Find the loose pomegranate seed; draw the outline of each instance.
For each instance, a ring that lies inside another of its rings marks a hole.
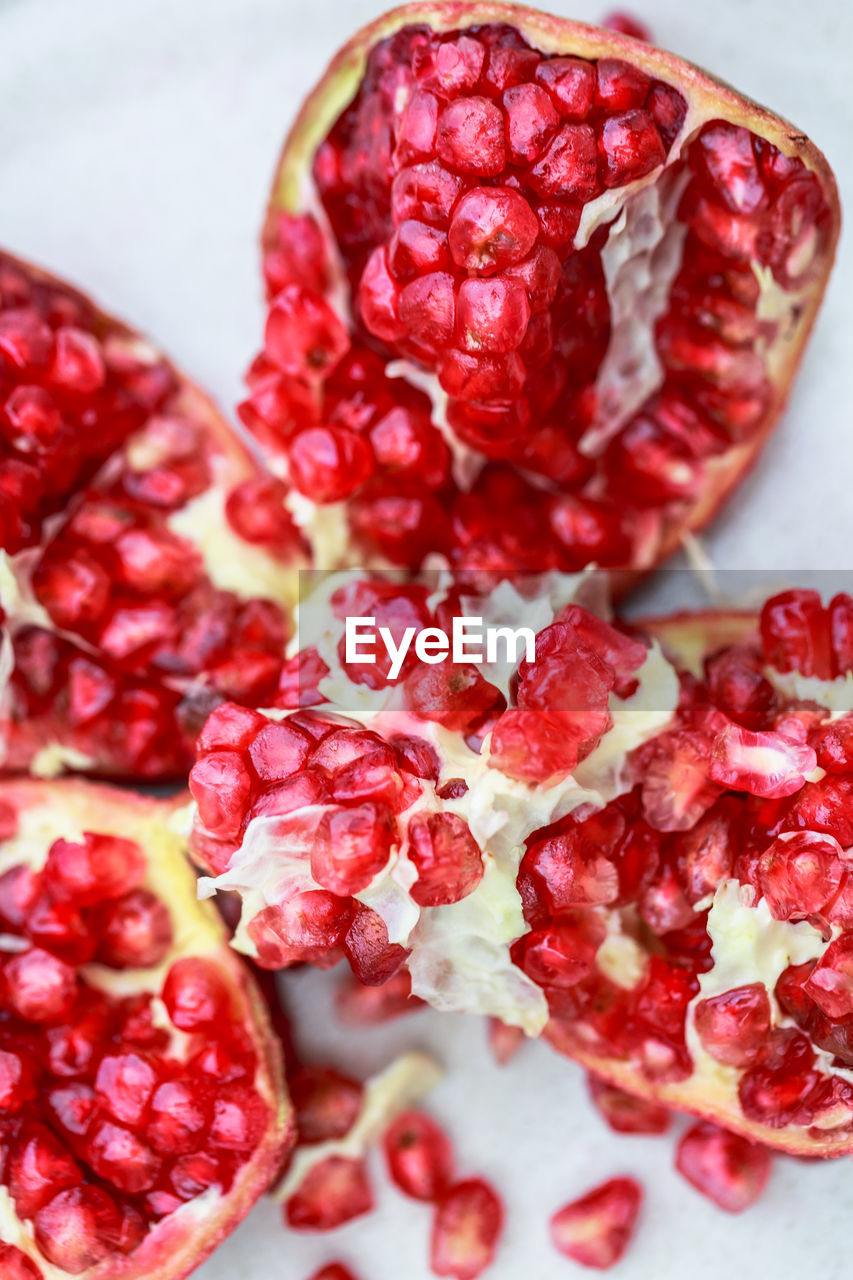
[[[743,790],[762,797],[775,798],[791,795],[802,787],[805,776],[816,767],[816,757],[811,747],[791,740],[775,733],[753,733],[737,725],[728,725],[716,739],[709,773],[711,778],[722,786]]]
[[[590,1095],[596,1107],[611,1129],[621,1134],[663,1134],[670,1128],[671,1115],[667,1108],[628,1093],[594,1075],[588,1075],[588,1083]]]
[[[551,1219],[551,1239],[557,1250],[582,1265],[598,1269],[606,1269],[616,1264],[624,1254],[635,1231],[643,1196],[641,1186],[633,1178],[619,1177],[608,1181],[560,1209]]]
[[[513,1059],[522,1046],[526,1037],[524,1032],[521,1028],[509,1025],[496,1018],[489,1018],[487,1031],[489,1047],[496,1063],[500,1066],[505,1066]]]
[[[834,840],[811,833],[799,832],[778,838],[763,853],[757,863],[755,874],[756,883],[774,918],[782,920],[802,918],[822,913],[838,892],[844,870],[839,848]]]
[[[331,1067],[301,1067],[288,1081],[292,1101],[295,1109],[300,1144],[314,1144],[344,1137],[355,1123],[363,1104],[364,1088],[359,1082],[342,1075]]]
[[[604,27],[647,43],[651,43],[652,37],[649,28],[633,15],[622,11],[615,11],[610,13],[602,19],[601,24]]]
[[[428,817],[417,815],[408,824],[409,849],[407,854],[417,870],[417,880],[410,890],[411,898],[421,906],[438,906],[459,901],[472,892],[482,879],[484,869],[481,850],[463,819],[451,814],[435,814]]]
[[[375,875],[386,866],[392,850],[394,831],[390,812],[385,805],[367,803],[348,809],[338,809],[324,815],[317,830],[311,852],[311,869],[316,881],[331,892],[344,897],[365,889]]]
[[[374,1207],[374,1199],[364,1161],[350,1157],[330,1156],[311,1167],[297,1190],[287,1201],[284,1208],[285,1220],[292,1229],[302,1230],[329,1231],[371,1211]]]
[[[425,1112],[407,1111],[398,1117],[385,1132],[383,1145],[390,1176],[397,1187],[405,1194],[414,1199],[430,1202],[436,1201],[451,1183],[454,1163],[451,1144],[442,1129]]]
[[[500,1198],[490,1185],[482,1179],[470,1179],[450,1186],[436,1201],[430,1247],[430,1265],[434,1274],[461,1280],[476,1280],[493,1262],[503,1230],[504,1210]]]
[[[701,1122],[692,1126],[679,1140],[676,1156],[676,1168],[693,1186],[727,1212],[738,1213],[750,1207],[764,1191],[771,1172],[772,1156],[766,1148],[708,1122]]]
[[[695,1027],[704,1048],[716,1060],[732,1066],[744,1067],[755,1061],[765,1044],[770,1028],[772,1015],[767,990],[760,984],[755,982],[700,1001],[695,1008]]]

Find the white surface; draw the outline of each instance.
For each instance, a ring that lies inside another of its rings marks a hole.
[[[0,243],[86,286],[100,301],[160,340],[183,366],[230,406],[239,394],[240,373],[257,347],[261,316],[255,239],[277,151],[299,101],[351,30],[378,10],[365,0],[0,0]],[[348,1033],[334,1027],[328,996],[336,976],[309,973],[287,979],[304,1043],[364,1072],[383,1066],[393,1048],[427,1045],[452,1068],[433,1104],[456,1138],[461,1172],[489,1175],[507,1199],[509,1222],[504,1247],[489,1280],[555,1280],[581,1271],[550,1251],[546,1219],[563,1201],[616,1172],[635,1172],[647,1184],[647,1204],[637,1240],[617,1273],[622,1279],[746,1280],[760,1270],[779,1280],[847,1273],[853,1180],[848,1159],[823,1168],[780,1160],[762,1204],[739,1220],[718,1212],[681,1181],[672,1169],[672,1139],[621,1139],[608,1133],[587,1104],[579,1071],[533,1044],[503,1073],[491,1066],[477,1021],[424,1013],[382,1030]],[[720,567],[787,570],[848,567],[853,534],[850,350],[853,291],[850,245],[846,244],[789,412],[760,468],[738,495],[705,543]],[[843,198],[853,205],[853,113],[849,94],[853,9],[846,0],[645,0],[642,11],[662,44],[698,61],[794,120],[822,146],[839,174]],[[328,1238],[284,1235],[275,1208],[265,1204],[200,1272],[201,1280],[304,1280],[315,1266],[336,1256],[350,1261],[364,1280],[427,1280],[428,1213],[391,1192],[379,1175],[380,1212]],[[555,5],[579,18],[600,18],[607,0]],[[674,588],[658,581],[658,599]]]

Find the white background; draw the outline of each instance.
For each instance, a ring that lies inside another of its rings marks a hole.
[[[238,398],[241,372],[256,349],[262,323],[256,237],[276,154],[298,103],[351,30],[377,12],[367,0],[0,0],[0,243],[82,284],[101,302],[159,340],[181,365],[229,406]],[[303,1044],[359,1073],[377,1069],[400,1047],[427,1046],[451,1068],[430,1104],[456,1137],[461,1172],[489,1175],[506,1198],[510,1223],[492,1280],[555,1280],[581,1271],[549,1249],[546,1224],[552,1209],[609,1175],[630,1171],[646,1182],[647,1202],[638,1239],[617,1272],[621,1280],[746,1278],[760,1271],[781,1280],[808,1275],[838,1278],[849,1270],[853,1170],[848,1159],[818,1167],[780,1159],[761,1205],[741,1218],[725,1216],[683,1183],[672,1169],[673,1139],[620,1139],[608,1132],[587,1104],[581,1074],[537,1043],[501,1072],[492,1067],[477,1020],[422,1013],[384,1029],[352,1033],[335,1027],[329,996],[336,976],[310,973],[286,979]],[[850,336],[853,331],[853,262],[846,242],[789,411],[759,470],[746,482],[705,543],[718,567],[785,570],[849,567],[853,542]],[[853,67],[853,6],[844,0],[647,0],[642,11],[661,44],[703,64],[796,122],[824,149],[839,176],[843,199],[853,206],[853,114],[849,84]],[[426,1280],[427,1212],[389,1191],[377,1167],[381,1211],[330,1237],[285,1235],[274,1207],[265,1204],[198,1274],[201,1280],[305,1280],[315,1266],[336,1256],[351,1262],[363,1280]],[[600,18],[607,0],[575,0],[572,17]]]

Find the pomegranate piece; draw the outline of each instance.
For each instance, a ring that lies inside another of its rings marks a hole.
[[[614,13],[592,40],[587,28],[521,8],[510,16],[454,12],[455,30],[425,12],[398,10],[356,34],[317,90],[280,158],[263,236],[268,313],[264,350],[251,366],[242,417],[303,501],[315,506],[342,503],[351,560],[417,567],[432,553],[458,567],[576,571],[593,561],[605,567],[648,567],[677,546],[684,531],[705,522],[759,451],[774,424],[828,276],[838,232],[838,198],[826,161],[800,134],[669,54],[651,48],[648,30],[629,15]],[[463,480],[443,463],[411,473],[376,425],[417,396],[426,435],[437,433],[435,407],[416,390],[423,369],[436,376],[448,400],[441,428],[475,463]],[[652,285],[615,283],[610,267],[645,216],[649,200],[658,211],[655,253],[671,241],[683,246],[678,262]],[[789,344],[761,298],[771,286],[804,301]],[[327,268],[333,258],[343,265],[353,305],[341,304]],[[360,68],[342,111],[337,77],[343,64]],[[623,319],[649,313],[638,344]],[[681,137],[690,109],[705,123]],[[317,536],[312,550],[320,568],[324,551]],[[314,344],[317,359],[306,368],[306,350]],[[323,219],[309,212],[319,197]]]
[[[634,1234],[643,1198],[642,1188],[633,1178],[619,1177],[609,1180],[577,1199],[565,1205],[553,1215],[550,1225],[552,1242],[558,1251],[584,1266],[602,1270],[610,1268],[622,1258]]]
[[[0,537],[13,579],[2,627],[12,663],[2,716],[3,766],[7,772],[72,770],[152,781],[184,776],[192,760],[195,735],[206,714],[226,696],[252,703],[270,702],[280,678],[289,631],[292,574],[306,556],[300,536],[285,506],[289,492],[282,483],[263,477],[245,448],[206,398],[153,347],[67,285],[0,253],[0,276],[16,281],[12,295],[0,288],[0,361],[3,365],[0,419]],[[53,856],[57,898],[85,906],[93,877],[104,883],[113,875],[129,890],[135,883],[133,856],[116,836],[110,848],[93,848],[87,835]]]
[[[363,1087],[359,1082],[344,1076],[330,1067],[302,1067],[288,1080],[300,1144],[314,1144],[344,1137],[350,1130],[358,1117],[363,1101]]]
[[[0,1104],[8,1122],[0,1160],[0,1182],[10,1205],[9,1231],[27,1243],[27,1252],[0,1243],[0,1271],[11,1280],[41,1280],[48,1274],[155,1274],[166,1280],[183,1280],[239,1222],[277,1173],[288,1147],[292,1128],[279,1051],[246,968],[229,947],[218,913],[197,899],[196,883],[174,831],[175,813],[184,800],[159,801],[88,783],[7,780],[0,788],[0,812],[8,816],[2,833],[4,864],[11,862],[3,895],[5,928],[13,928],[21,947],[4,953],[0,999]],[[174,924],[152,957],[127,937],[120,983],[105,981],[102,965],[90,962],[105,920],[114,907],[143,892]],[[151,1008],[156,999],[170,1014],[174,1031]],[[46,937],[45,904],[54,908],[52,933]],[[187,1202],[197,1202],[190,1213],[174,1216]],[[31,944],[34,930],[44,939],[41,946]],[[217,1058],[213,1072],[205,1070],[208,1057]],[[30,834],[16,845],[18,830]]]
[[[740,1213],[754,1204],[766,1187],[771,1172],[772,1155],[766,1148],[708,1122],[699,1122],[685,1132],[679,1141],[676,1156],[676,1168],[695,1188],[727,1212]]]
[[[452,1185],[443,1192],[435,1204],[430,1250],[430,1267],[435,1276],[452,1277],[456,1280],[476,1280],[493,1262],[503,1230],[504,1210],[500,1198],[489,1184],[481,1179],[470,1179]]]
[[[445,1133],[432,1118],[422,1112],[408,1111],[399,1116],[384,1133],[383,1144],[386,1160],[391,1179],[402,1192],[413,1199],[431,1202],[436,1201],[452,1181],[454,1160],[452,1147]]]

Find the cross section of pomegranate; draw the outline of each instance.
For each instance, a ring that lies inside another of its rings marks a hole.
[[[800,131],[679,58],[612,31],[598,30],[508,4],[409,5],[378,20],[351,39],[305,104],[284,147],[262,236],[268,307],[263,350],[251,367],[242,415],[291,488],[289,505],[322,568],[351,563],[419,566],[427,555],[458,567],[575,570],[586,565],[651,567],[675,547],[684,532],[702,526],[756,458],[783,406],[829,275],[840,221],[835,183],[824,158]]]
[[[189,784],[196,800],[195,855],[213,877],[206,887],[238,890],[244,902],[236,943],[270,968],[305,961],[328,967],[345,955],[361,983],[377,986],[406,974],[413,994],[441,1009],[481,1012],[538,1035],[622,1089],[711,1118],[730,1129],[790,1151],[830,1155],[853,1148],[853,598],[839,594],[826,607],[814,591],[791,591],[768,600],[760,615],[700,614],[649,623],[642,632],[610,625],[571,598],[578,582],[557,575],[525,597],[508,581],[482,597],[354,579],[328,587],[331,623],[313,654],[301,654],[315,705],[263,715],[225,704],[207,722]],[[420,615],[423,627],[459,611],[499,622],[525,617],[537,630],[535,663],[408,667],[397,682],[377,667],[355,668],[342,660],[343,616],[380,610],[393,627]]]
[[[211,403],[151,345],[63,283],[0,253],[0,604],[4,617],[0,727],[0,762],[8,769],[50,773],[68,767],[106,775],[153,779],[186,774],[199,724],[224,696],[261,704],[273,698],[289,632],[293,565],[304,559],[300,535],[283,507],[283,484],[262,472]]]
[[[249,973],[228,945],[218,913],[196,899],[195,881],[174,828],[178,806],[79,782],[20,781],[0,785],[0,1239],[28,1280],[53,1280],[85,1274],[88,1280],[181,1280],[238,1224],[274,1178],[293,1139],[292,1114],[283,1083],[281,1051]]]

